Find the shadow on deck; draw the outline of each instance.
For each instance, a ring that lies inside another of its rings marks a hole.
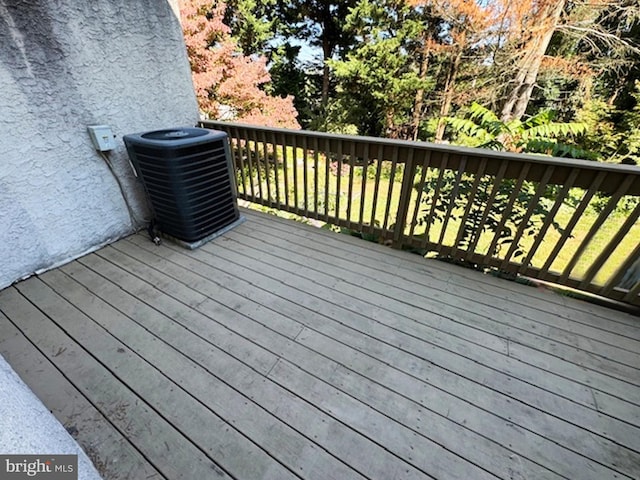
[[[467,478],[472,479],[603,479],[640,477],[640,321],[630,315],[402,252],[246,210],[247,222],[198,250],[188,251],[167,243],[159,248],[138,234],[57,269],[0,291],[0,352],[83,447],[105,478],[359,479]]]

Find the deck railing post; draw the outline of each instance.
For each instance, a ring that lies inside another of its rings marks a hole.
[[[404,232],[408,214],[415,174],[414,149],[409,149],[403,172],[402,184],[397,212],[396,220],[393,231],[392,244],[392,248],[397,249],[402,248],[404,239]]]

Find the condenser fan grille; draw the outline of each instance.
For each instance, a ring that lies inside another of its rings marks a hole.
[[[142,180],[153,208],[157,226],[162,232],[185,242],[196,242],[211,235],[238,220],[239,216],[227,137],[223,132],[194,128],[163,130],[125,136],[124,140],[130,157],[138,175]]]

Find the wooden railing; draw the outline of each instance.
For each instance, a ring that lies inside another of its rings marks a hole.
[[[563,285],[640,306],[640,167],[587,161],[515,154],[426,143],[258,127],[224,122],[203,121],[201,127],[225,131],[228,135],[237,175],[239,197],[245,200],[349,229],[355,234],[400,248],[412,248],[480,268],[491,268]]]

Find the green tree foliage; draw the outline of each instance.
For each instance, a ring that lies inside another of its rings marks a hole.
[[[578,114],[578,119],[587,125],[587,133],[581,142],[583,146],[593,152],[597,160],[613,163],[633,164],[640,165],[640,81],[635,82],[635,91],[628,93],[635,103],[629,110],[622,110],[602,100],[594,99],[587,102],[585,106]]]
[[[524,238],[537,235],[549,211],[547,198],[552,198],[554,193],[553,188],[549,188],[541,195],[536,193],[538,186],[535,182],[526,182],[516,191],[516,180],[503,180],[496,184],[495,177],[483,176],[477,184],[472,175],[460,175],[448,169],[442,176],[432,175],[428,176],[424,188],[422,203],[428,207],[423,211],[424,215],[418,220],[421,226],[431,221],[430,227],[438,223],[443,225],[447,216],[447,212],[451,211],[450,221],[462,221],[462,233],[457,240],[456,248],[467,250],[474,250],[484,234],[489,233],[491,240],[486,247],[487,253],[493,256],[502,254],[512,249],[512,257],[517,258],[526,253],[523,243]],[[551,226],[561,232],[560,226],[554,221]],[[522,227],[522,233],[516,243],[516,235]],[[434,215],[430,215],[432,205]],[[439,192],[437,199],[434,192]]]
[[[223,22],[230,27],[232,36],[236,41],[244,55],[267,54],[267,44],[275,37],[277,30],[277,19],[270,14],[277,4],[276,0],[226,0],[226,5]]]
[[[520,12],[510,17],[505,30],[505,43],[496,50],[496,68],[492,75],[504,79],[501,83],[504,87],[501,105],[501,119],[506,120],[531,115],[541,108],[552,108],[563,113],[566,121],[582,107],[584,101],[595,95],[609,101],[618,94],[622,85],[628,90],[632,85],[626,75],[636,69],[640,45],[637,31],[640,14],[640,4],[635,0],[604,0],[597,2],[586,0],[523,0],[511,6],[505,1],[505,14],[516,11]]]
[[[387,0],[383,1],[361,0],[347,17],[345,27],[358,40],[358,44],[343,59],[328,62],[338,80],[337,106],[349,112],[348,121],[355,124],[362,135],[380,135],[395,138],[407,136],[401,130],[409,123],[417,89],[428,89],[434,85],[429,79],[421,79],[418,68],[413,60],[414,45],[421,29],[421,24],[414,11],[403,0]]]
[[[503,180],[496,184],[495,177],[485,176],[478,180],[473,176],[447,170],[441,177],[429,176],[424,188],[424,204],[433,206],[433,215],[425,214],[419,222],[443,223],[448,211],[452,211],[452,219],[462,221],[461,232],[456,247],[463,249],[474,249],[483,234],[489,232],[494,240],[487,246],[489,255],[500,255],[505,248],[511,251],[514,259],[526,253],[523,243],[524,237],[537,235],[549,211],[547,199],[554,197],[555,187],[547,187],[544,192],[538,193],[538,184],[526,181],[516,190],[516,180]],[[587,123],[554,122],[554,113],[548,110],[540,112],[524,121],[514,118],[503,122],[496,113],[474,102],[468,109],[468,115],[462,118],[450,117],[446,119],[447,123],[458,135],[458,143],[473,147],[504,151],[539,153],[576,158],[586,158],[591,154],[568,142],[574,138],[587,132]],[[552,222],[552,227],[560,231],[560,225]],[[523,234],[516,240],[518,229]],[[493,197],[490,209],[488,202]],[[437,199],[434,192],[439,192]]]
[[[323,0],[287,0],[278,2],[273,12],[277,17],[279,22],[280,34],[287,38],[294,37],[316,47],[320,48],[322,52],[321,64],[322,74],[321,101],[323,107],[328,102],[331,86],[330,70],[327,61],[333,58],[335,54],[341,55],[345,50],[353,44],[353,38],[343,27],[343,23],[350,10],[355,5],[356,0],[331,1]]]
[[[269,71],[272,80],[267,89],[270,94],[280,96],[293,95],[293,102],[298,114],[298,121],[304,129],[319,130],[318,126],[313,123],[320,115],[322,108],[321,102],[322,72],[313,74],[300,62],[299,57],[300,46],[294,46],[289,43],[285,43],[273,49],[270,53],[270,61],[271,65]]]
[[[452,117],[446,118],[447,122],[458,135],[457,139],[458,143],[468,146],[503,151],[538,153],[563,157],[582,158],[592,157],[592,154],[569,142],[572,138],[587,133],[588,124],[579,122],[554,122],[555,115],[553,111],[544,110],[524,121],[515,118],[505,122],[499,118],[497,114],[477,103],[473,103],[468,110],[468,114],[465,118]]]
[[[234,59],[240,50],[248,64],[266,59],[271,81],[257,80],[257,90],[276,96],[293,95],[300,122],[305,128],[388,137],[482,144],[479,130],[473,135],[464,134],[463,121],[475,122],[466,109],[474,101],[496,113],[504,127],[493,140],[512,150],[576,156],[579,149],[594,152],[594,158],[614,162],[637,162],[637,103],[634,82],[640,79],[640,3],[636,0],[604,0],[594,3],[587,0],[492,0],[488,2],[461,0],[349,0],[345,1],[257,0],[199,1],[210,13],[222,9],[221,22],[230,29],[209,39],[207,48],[224,47]],[[236,92],[241,87],[221,72],[231,75],[240,62],[231,61],[214,69],[216,76],[202,70],[202,60],[192,56],[197,88],[210,92]],[[573,131],[562,132],[561,124],[586,124],[587,131],[577,137]],[[458,118],[458,128],[452,128],[449,117]],[[311,58],[308,45],[321,54]],[[563,143],[572,147],[563,151]],[[303,50],[305,63],[299,59]]]
[[[613,7],[603,12],[601,22],[607,25],[608,30],[617,32],[621,39],[628,47],[623,50],[616,62],[612,62],[611,68],[605,69],[602,75],[598,75],[596,83],[598,96],[606,97],[608,103],[623,111],[631,110],[639,102],[635,94],[638,90],[636,83],[640,78],[640,4],[635,0],[624,0],[621,4],[623,16]],[[603,55],[605,62],[607,57]]]

